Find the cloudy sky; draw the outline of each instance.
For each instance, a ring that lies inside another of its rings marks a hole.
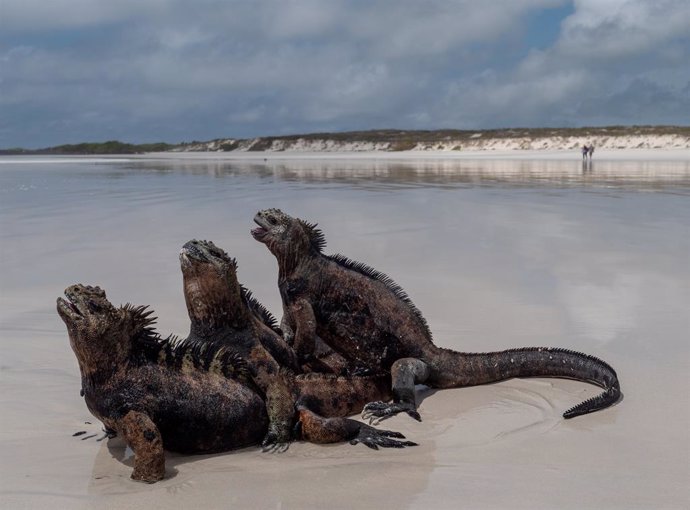
[[[435,129],[630,124],[690,124],[690,1],[684,0],[197,0],[1,0],[0,5],[0,148],[19,146],[28,147],[113,139],[134,142],[207,140],[215,138],[379,128]]]

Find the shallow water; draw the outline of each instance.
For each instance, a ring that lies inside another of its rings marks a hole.
[[[143,506],[143,502],[192,502],[202,490],[208,507],[224,504],[253,508],[350,507],[452,508],[461,500],[473,508],[681,507],[689,504],[690,406],[688,396],[690,272],[690,161],[596,161],[583,167],[579,161],[363,160],[208,161],[138,158],[0,158],[0,346],[2,506],[87,507],[91,505]],[[255,211],[273,206],[319,224],[326,234],[328,253],[340,252],[389,274],[405,289],[425,316],[439,345],[470,352],[530,345],[569,347],[602,357],[618,370],[625,398],[618,406],[564,423],[559,413],[598,390],[587,385],[565,380],[515,380],[483,387],[423,393],[421,425],[399,416],[385,423],[422,445],[410,450],[372,452],[363,447],[296,444],[283,456],[270,456],[251,449],[224,455],[200,457],[170,456],[171,478],[151,487],[129,482],[131,462],[117,443],[70,437],[77,430],[100,431],[79,397],[78,369],[54,303],[67,285],[78,282],[103,286],[114,303],[150,304],[157,311],[160,332],[186,335],[188,327],[177,254],[183,243],[192,238],[211,239],[239,260],[239,278],[277,316],[280,312],[275,259],[249,235]]]

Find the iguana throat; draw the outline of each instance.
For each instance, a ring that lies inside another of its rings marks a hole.
[[[237,266],[236,261],[228,257],[223,250],[215,246],[212,242],[192,240],[185,244],[180,253],[180,260],[183,277],[184,295],[191,323],[190,335],[205,337],[225,327],[234,328],[243,328],[247,325],[249,318],[236,274]]]

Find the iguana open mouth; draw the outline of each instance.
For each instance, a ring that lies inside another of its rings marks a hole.
[[[61,297],[58,297],[57,302],[58,311],[59,311],[61,315],[66,316],[74,320],[79,319],[83,317],[83,315],[76,305],[71,301],[69,299],[65,299]]]
[[[258,226],[258,227],[251,230],[251,234],[256,240],[261,241],[265,237],[268,232],[264,227],[260,226]]]

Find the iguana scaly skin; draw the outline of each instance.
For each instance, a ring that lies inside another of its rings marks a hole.
[[[404,437],[398,433],[373,429],[365,424],[343,417],[360,412],[366,403],[374,399],[390,398],[390,380],[386,375],[366,377],[348,377],[315,373],[294,376],[293,371],[298,369],[297,356],[281,337],[271,314],[237,281],[237,262],[211,242],[193,240],[185,244],[180,254],[184,293],[191,322],[190,333],[186,341],[198,345],[224,345],[236,351],[246,362],[254,380],[265,394],[270,424],[268,433],[262,444],[275,450],[284,450],[290,442],[294,426],[298,423],[303,438],[313,442],[328,442],[348,440],[352,442],[362,442],[368,446],[401,447],[415,444],[391,439]]]
[[[416,408],[414,385],[420,382],[434,388],[460,387],[494,382],[516,377],[562,377],[588,382],[602,387],[604,392],[566,411],[563,416],[569,418],[608,407],[620,398],[620,388],[616,373],[608,364],[592,356],[558,348],[524,348],[488,353],[463,353],[437,347],[425,320],[406,293],[387,276],[363,264],[339,255],[328,256],[323,253],[326,238],[315,225],[290,216],[277,209],[259,211],[254,220],[258,227],[252,230],[253,237],[267,246],[278,262],[279,274],[278,283],[283,303],[284,320],[294,332],[293,347],[301,358],[310,355],[316,335],[349,360],[377,370],[390,370],[392,377],[393,403],[373,402],[365,406],[365,416],[380,420],[401,412],[421,420]]]
[[[107,429],[121,435],[134,452],[133,479],[151,483],[163,479],[165,471],[164,449],[185,453],[209,453],[229,450],[258,443],[267,432],[268,418],[264,402],[259,394],[254,390],[246,367],[240,358],[226,350],[196,352],[188,345],[169,346],[159,361],[150,361],[141,346],[166,345],[152,330],[152,320],[145,307],[114,307],[100,288],[73,284],[64,291],[67,299],[57,298],[57,310],[66,325],[72,348],[77,358],[81,374],[82,390],[89,411],[103,423]]]

